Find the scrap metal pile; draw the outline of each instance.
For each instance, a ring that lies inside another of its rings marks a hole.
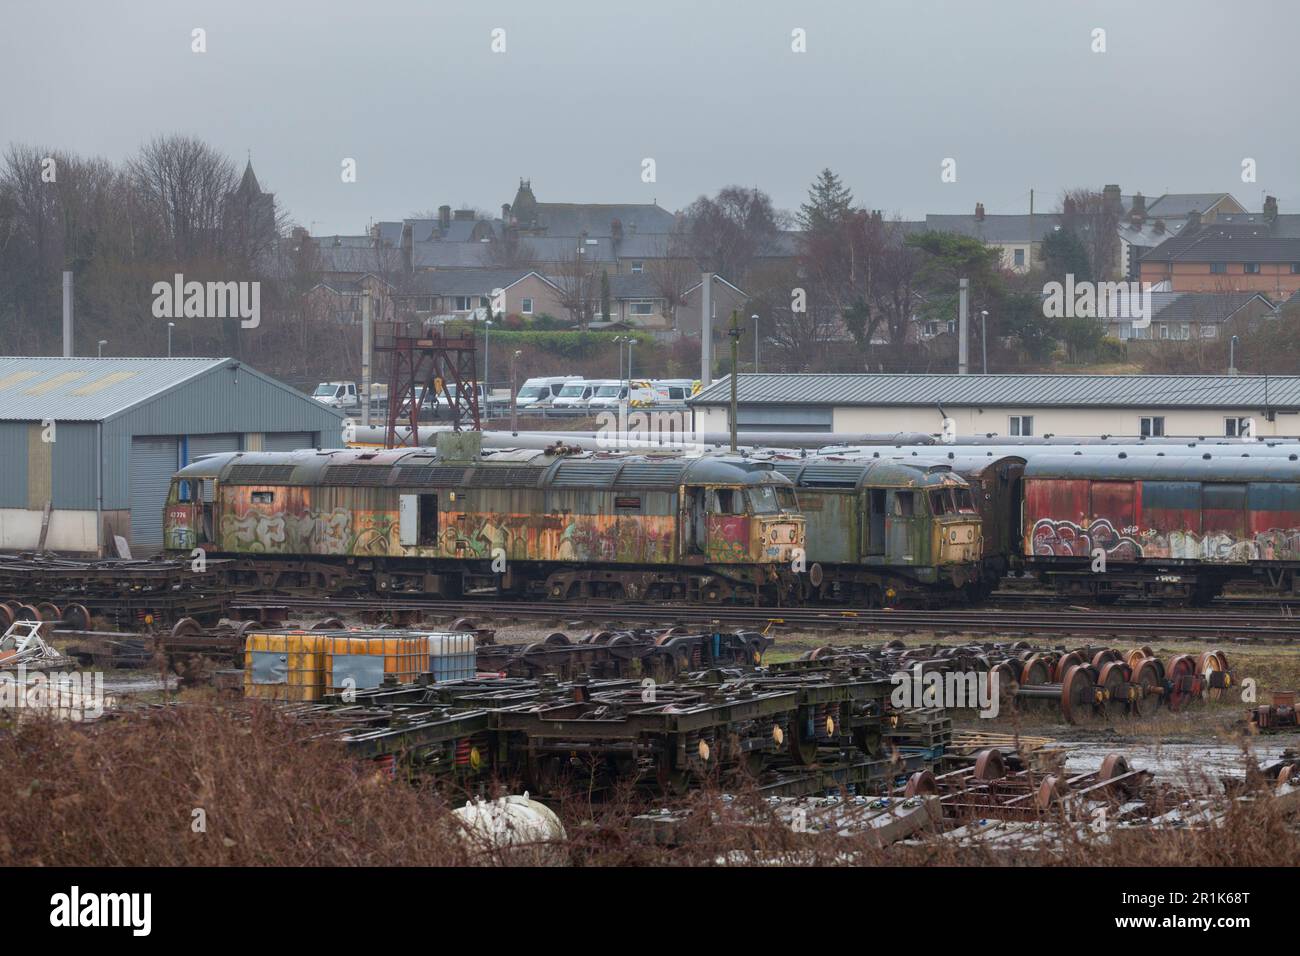
[[[711,812],[710,823],[754,828],[776,822],[798,833],[866,836],[873,846],[943,840],[963,846],[1010,852],[1059,848],[1065,840],[1104,843],[1132,830],[1213,828],[1223,824],[1233,805],[1271,795],[1285,813],[1300,810],[1300,759],[1290,752],[1267,766],[1248,769],[1244,777],[1176,784],[1130,765],[1128,758],[1118,752],[1107,755],[1098,768],[1071,773],[1020,768],[1018,759],[995,748],[980,752],[972,763],[944,774],[926,770],[913,773],[904,787],[876,797],[857,795],[770,798],[759,807],[727,799]],[[647,812],[633,819],[637,829],[658,843],[675,844],[696,825],[691,808]],[[750,858],[725,862],[761,862]]]
[[[1175,712],[1203,698],[1217,699],[1234,683],[1225,653],[1212,649],[1199,655],[1175,654],[1162,661],[1149,646],[1123,650],[1094,644],[1075,648],[1034,646],[1026,642],[911,646],[894,641],[884,644],[816,648],[791,666],[845,664],[893,675],[995,675],[999,702],[1038,714],[1058,713],[1066,723],[1074,724],[1100,719],[1147,716],[1163,705]]]
[[[480,774],[492,774],[539,795],[553,794],[576,781],[584,791],[604,790],[623,783],[662,793],[680,793],[709,781],[722,785],[743,777],[764,792],[781,795],[812,794],[840,787],[873,788],[931,764],[919,755],[900,753],[883,742],[882,733],[892,722],[890,682],[839,668],[822,672],[782,673],[711,669],[666,684],[647,679],[526,679],[506,677],[388,687],[287,707],[289,715],[318,724],[322,735],[340,739],[351,752],[397,771],[459,778],[463,783]]]
[[[48,626],[38,621],[15,621],[0,636],[0,669],[9,670],[21,667],[29,671],[46,670],[73,665],[72,661],[50,646],[43,638],[42,633],[48,630]]]
[[[605,678],[645,676],[662,681],[671,680],[681,673],[714,667],[757,666],[773,641],[761,633],[741,630],[730,633],[716,631],[699,633],[680,626],[666,629],[639,628],[623,630],[600,630],[574,640],[562,632],[554,632],[541,641],[528,644],[501,644],[482,646],[478,649],[479,670],[515,677],[538,677],[549,673],[566,680],[583,675]]]

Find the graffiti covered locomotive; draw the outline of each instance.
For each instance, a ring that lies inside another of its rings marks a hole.
[[[804,524],[790,480],[765,463],[734,456],[679,457],[594,454],[570,449],[480,451],[472,433],[448,436],[439,449],[297,451],[285,453],[231,453],[205,457],[176,473],[163,517],[167,550],[186,553],[199,546],[211,555],[236,558],[234,582],[269,589],[309,588],[334,593],[372,590],[457,596],[475,591],[552,598],[688,599],[715,602],[737,599],[783,602],[797,586],[796,563],[804,545]]]

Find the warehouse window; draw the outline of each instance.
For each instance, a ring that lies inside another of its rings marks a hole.
[[[1225,420],[1224,437],[1251,437],[1250,419],[1246,417],[1227,417]]]
[[[1024,415],[1020,416],[1011,416],[1009,420],[1009,435],[1016,437],[1029,437],[1033,435],[1033,416]]]
[[[1165,420],[1163,416],[1154,416],[1140,418],[1140,433],[1142,437],[1163,437],[1165,433]]]

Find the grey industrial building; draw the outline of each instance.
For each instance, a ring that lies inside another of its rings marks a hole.
[[[282,450],[341,445],[342,414],[232,358],[101,358],[0,357],[0,550],[46,550],[62,554],[116,555],[115,537],[126,539],[135,558],[155,552],[162,546],[162,515],[171,476],[178,468],[203,455],[226,451]]]
[[[1300,435],[1300,376],[1206,375],[980,374],[764,373],[737,376],[737,422],[739,431],[791,431],[888,434],[906,432],[940,434],[947,418],[958,436],[993,434],[1014,437],[1043,436],[1242,436],[1248,430],[1256,437]],[[724,377],[690,399],[696,429],[708,432],[727,431],[731,381]]]

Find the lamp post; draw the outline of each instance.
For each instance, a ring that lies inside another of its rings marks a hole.
[[[754,325],[754,371],[757,375],[759,371],[759,331],[758,327],[759,319],[759,315],[755,314],[751,316]]]
[[[739,316],[737,311],[733,310],[731,324],[727,334],[731,339],[730,405],[729,409],[730,429],[730,450],[734,455],[737,451],[737,419],[738,415],[737,406],[737,373],[739,346],[739,341],[743,333],[739,323]]]
[[[516,368],[516,362],[520,357],[522,353],[520,350],[515,350],[511,356],[510,365],[511,414],[511,424],[512,434],[518,435]]]
[[[1230,353],[1228,371],[1228,375],[1234,375],[1238,373],[1235,366],[1235,348],[1239,340],[1237,334],[1230,337]]]
[[[987,360],[987,340],[986,336],[988,311],[983,309],[980,314],[981,316],[981,334],[982,356],[982,374],[988,375]]]
[[[176,323],[172,322],[167,322],[168,335],[167,354],[168,358],[172,358],[172,331]]]
[[[103,347],[108,344],[108,340],[99,340],[97,344],[98,348],[97,357],[102,358]]]
[[[489,368],[490,346],[489,335],[492,324],[492,320],[489,318],[484,320],[484,371],[483,394],[485,401],[489,392]]]

